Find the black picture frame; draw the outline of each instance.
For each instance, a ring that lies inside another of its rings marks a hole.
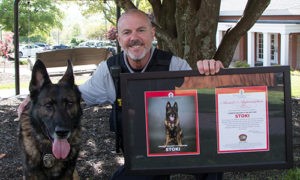
[[[122,119],[122,127],[124,143],[124,147],[125,169],[127,174],[160,174],[183,173],[217,172],[234,171],[247,171],[267,169],[285,169],[293,167],[292,129],[290,70],[290,66],[272,66],[268,67],[234,68],[222,69],[217,75],[209,76],[200,75],[197,70],[185,71],[161,72],[133,73],[121,73]],[[198,95],[199,137],[200,153],[188,155],[148,156],[147,151],[147,140],[146,127],[145,92],[168,91],[177,89],[198,89]],[[263,86],[267,87],[268,109],[268,130],[269,146],[266,151],[234,152],[235,153],[218,153],[217,146],[216,108],[215,93],[215,88],[254,87],[257,86]]]

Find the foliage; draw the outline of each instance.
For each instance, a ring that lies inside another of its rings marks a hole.
[[[299,179],[300,175],[300,169],[299,168],[296,168],[288,170],[286,174],[284,179],[289,180],[295,180]]]
[[[233,67],[246,68],[251,66],[246,62],[248,61],[243,60],[245,61],[239,60],[241,61],[235,61],[234,65],[235,66]]]
[[[49,0],[32,0],[28,1],[19,1],[19,30],[20,36],[26,36],[38,34],[49,34],[50,30],[54,27],[62,28],[61,20],[63,17],[63,13],[54,5],[55,1]],[[14,0],[3,0],[0,4],[0,24],[4,30],[13,31],[14,23],[14,8],[13,3],[14,5]]]
[[[83,43],[83,40],[79,40],[75,38],[72,38],[70,42],[71,45],[76,46],[80,44],[82,41]]]
[[[95,24],[91,24],[90,26],[89,24],[86,32],[88,40],[89,39],[103,39],[106,32],[106,27],[102,25]]]
[[[106,0],[108,1],[99,0],[95,0],[93,1],[79,1],[78,3],[82,8],[83,13],[86,17],[87,16],[94,14],[101,13],[103,14],[105,19],[113,26],[116,26],[116,6],[114,2],[112,1]],[[152,12],[152,9],[150,3],[146,0],[131,0],[132,2],[137,8],[142,10],[146,12]]]
[[[107,35],[107,39],[112,40],[116,40],[117,38],[117,31],[116,27],[113,27],[108,31],[106,37]]]
[[[23,36],[19,37],[19,42],[23,43],[27,43],[29,42],[27,41],[31,41],[29,43],[31,42],[46,42],[47,40],[47,38],[45,36],[41,35],[35,35],[33,36],[32,36],[29,38],[25,36]]]
[[[78,1],[78,3],[80,6],[83,13],[83,15],[87,16],[100,13],[101,12],[103,13],[104,17],[107,21],[113,25],[116,25],[116,10],[115,3],[111,1],[107,1],[104,3],[103,4],[103,0],[96,0],[94,1]]]
[[[28,60],[22,60],[22,58],[19,62],[20,65],[27,65],[29,63]]]
[[[4,33],[4,40],[0,40],[0,56],[4,56],[4,57],[8,58],[8,54],[13,51],[14,47],[13,42],[13,33],[11,32],[6,32],[8,33]]]

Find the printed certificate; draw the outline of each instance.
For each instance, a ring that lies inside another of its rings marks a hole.
[[[261,151],[269,151],[269,126],[268,111],[267,86],[252,86],[250,87],[220,88],[215,88],[216,99],[217,135],[218,153],[252,152]]]
[[[198,107],[197,90],[171,90],[169,91],[149,91],[145,92],[145,101],[146,123],[147,156],[170,156],[179,155],[200,154],[198,124]]]

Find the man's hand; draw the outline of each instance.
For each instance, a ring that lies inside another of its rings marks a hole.
[[[210,75],[214,75],[214,74],[218,73],[221,68],[225,68],[224,67],[221,61],[212,59],[208,60],[201,60],[197,61],[197,67],[200,74]]]

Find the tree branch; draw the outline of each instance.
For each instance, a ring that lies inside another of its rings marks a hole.
[[[217,51],[214,56],[214,59],[218,59],[222,61],[225,67],[228,67],[232,59],[237,45],[242,36],[252,27],[259,18],[270,3],[271,0],[248,0],[247,4],[244,11],[243,15],[239,21],[233,28],[228,30],[224,36],[219,46]]]
[[[115,2],[117,5],[118,6],[124,9],[125,10],[131,9],[135,8],[136,10],[136,6],[129,0],[115,0]]]

